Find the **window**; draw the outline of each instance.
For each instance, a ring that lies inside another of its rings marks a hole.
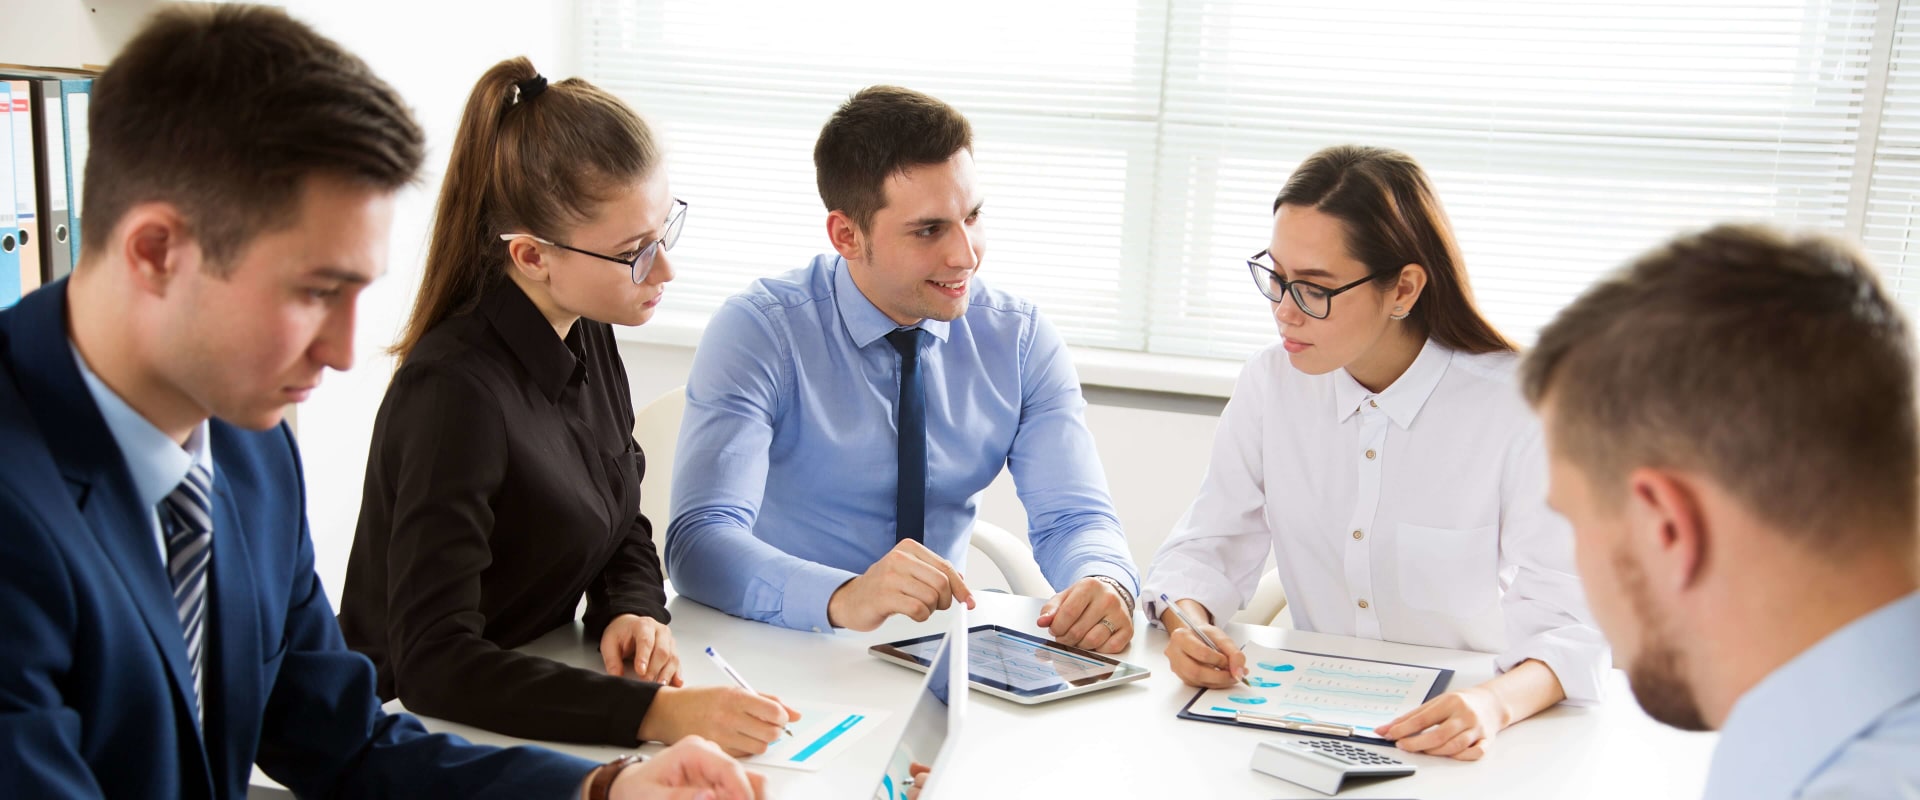
[[[1905,7],[1883,11],[1871,0],[1749,0],[1745,2],[1391,2],[1329,5],[1220,0],[981,0],[958,7],[857,1],[830,6],[736,0],[598,0],[582,7],[585,75],[626,98],[666,136],[676,192],[696,205],[668,322],[693,325],[752,279],[793,269],[827,248],[810,151],[823,120],[851,92],[876,82],[906,85],[948,100],[975,122],[977,164],[987,189],[988,252],[983,279],[1037,301],[1074,345],[1184,357],[1240,359],[1275,339],[1266,304],[1247,277],[1242,258],[1266,246],[1272,198],[1299,158],[1332,143],[1367,143],[1405,149],[1427,166],[1455,225],[1478,299],[1498,326],[1523,343],[1596,276],[1678,231],[1732,218],[1822,229],[1864,240],[1909,308],[1920,303],[1920,253],[1909,248],[1920,183],[1920,24]]]
[[[1920,308],[1920,250],[1916,250],[1916,212],[1920,212],[1920,4],[1901,2],[1894,31],[1882,30],[1879,48],[1891,63],[1880,90],[1883,94],[1878,103],[1869,102],[1868,107],[1880,110],[1875,125],[1874,157],[1869,164],[1857,166],[1856,173],[1870,173],[1870,190],[1860,219],[1849,221],[1860,228],[1864,245],[1911,316]]]

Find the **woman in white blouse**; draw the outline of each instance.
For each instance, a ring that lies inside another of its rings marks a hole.
[[[1472,760],[1481,757],[1497,732],[1558,702],[1594,702],[1609,661],[1608,647],[1591,620],[1573,567],[1570,529],[1545,503],[1547,465],[1540,428],[1515,385],[1516,349],[1477,312],[1446,217],[1422,169],[1405,153],[1345,145],[1321,151],[1301,164],[1278,195],[1269,249],[1248,262],[1283,339],[1248,362],[1221,419],[1208,473],[1195,501],[1154,559],[1144,583],[1149,618],[1173,632],[1166,652],[1175,673],[1192,686],[1225,687],[1246,674],[1245,657],[1217,625],[1252,596],[1270,549],[1297,629],[1496,654],[1497,677],[1481,685],[1448,693],[1376,730],[1405,750]],[[1157,599],[1164,591],[1228,654],[1213,652]]]

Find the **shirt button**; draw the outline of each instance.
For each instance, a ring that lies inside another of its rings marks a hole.
[[[1378,408],[1377,402],[1373,399],[1369,399],[1368,403],[1369,407]]]
[[[1369,607],[1369,603],[1364,599],[1358,600],[1358,607],[1362,609],[1366,609]]]
[[[1365,537],[1361,530],[1354,530],[1352,533],[1352,538],[1356,540],[1361,540]]]
[[[1372,460],[1376,458],[1376,451],[1372,449],[1365,450],[1365,459]]]
[[[816,626],[811,628],[812,632],[818,633],[820,632],[820,628]]]

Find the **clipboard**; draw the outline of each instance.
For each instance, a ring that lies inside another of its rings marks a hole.
[[[1201,689],[1195,693],[1176,715],[1181,719],[1267,730],[1276,730],[1316,737],[1389,745],[1391,741],[1369,734],[1356,732],[1351,725],[1329,720],[1301,719],[1293,715],[1276,715],[1253,709],[1242,709],[1233,717],[1200,714],[1193,711],[1194,705],[1213,690]],[[1277,652],[1312,658],[1328,659],[1428,671],[1436,674],[1426,692],[1414,703],[1409,696],[1408,710],[1429,701],[1445,692],[1454,674],[1453,670],[1402,663],[1293,650],[1271,650]]]

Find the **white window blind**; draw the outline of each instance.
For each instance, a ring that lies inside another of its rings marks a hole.
[[[666,139],[675,192],[692,204],[688,228],[675,253],[680,269],[661,320],[700,319],[753,279],[803,266],[814,254],[830,251],[810,155],[820,127],[840,103],[863,86],[889,82],[927,92],[959,107],[974,124],[976,163],[986,193],[986,279],[1039,303],[1072,342],[1134,350],[1144,347],[1146,274],[1151,215],[1153,164],[1166,9],[1156,2],[979,0],[963,8],[868,0],[835,3],[830,10],[812,4],[729,0],[648,0],[590,3],[583,14],[585,75],[631,102]]]
[[[1199,355],[1220,353],[1223,340],[1247,349],[1272,339],[1264,305],[1232,301],[1247,294],[1244,275],[1221,267],[1264,247],[1271,200],[1297,160],[1324,145],[1347,142],[1383,145],[1411,152],[1427,168],[1454,223],[1477,299],[1501,329],[1523,343],[1595,277],[1679,229],[1734,218],[1838,229],[1845,217],[1875,13],[1874,2],[1492,2],[1317,4],[1218,3],[1176,2],[1165,110],[1155,263],[1168,265],[1153,294],[1151,349]]]
[[[1862,236],[1909,304],[1920,303],[1920,280],[1906,275],[1920,186],[1920,23],[1901,7],[1898,36],[1872,0],[1276,3],[1253,0],[1068,0],[1040,3],[979,0],[962,8],[860,1],[821,7],[739,0],[597,0],[582,6],[585,74],[632,102],[667,138],[676,192],[694,206],[666,319],[696,324],[726,296],[827,249],[810,150],[822,122],[851,91],[883,81],[926,91],[956,105],[975,122],[977,165],[988,192],[986,280],[1039,302],[1074,345],[1235,360],[1274,340],[1272,322],[1241,261],[1267,244],[1271,200],[1299,159],[1328,144],[1357,143],[1402,148],[1426,165],[1454,222],[1477,297],[1498,326],[1523,344],[1591,279],[1677,231],[1735,218]]]
[[[1871,190],[1868,194],[1860,235],[1891,289],[1912,316],[1920,309],[1920,252],[1914,239],[1920,216],[1920,5],[1903,1],[1897,9],[1897,22],[1878,44],[1890,52],[1872,164]]]

